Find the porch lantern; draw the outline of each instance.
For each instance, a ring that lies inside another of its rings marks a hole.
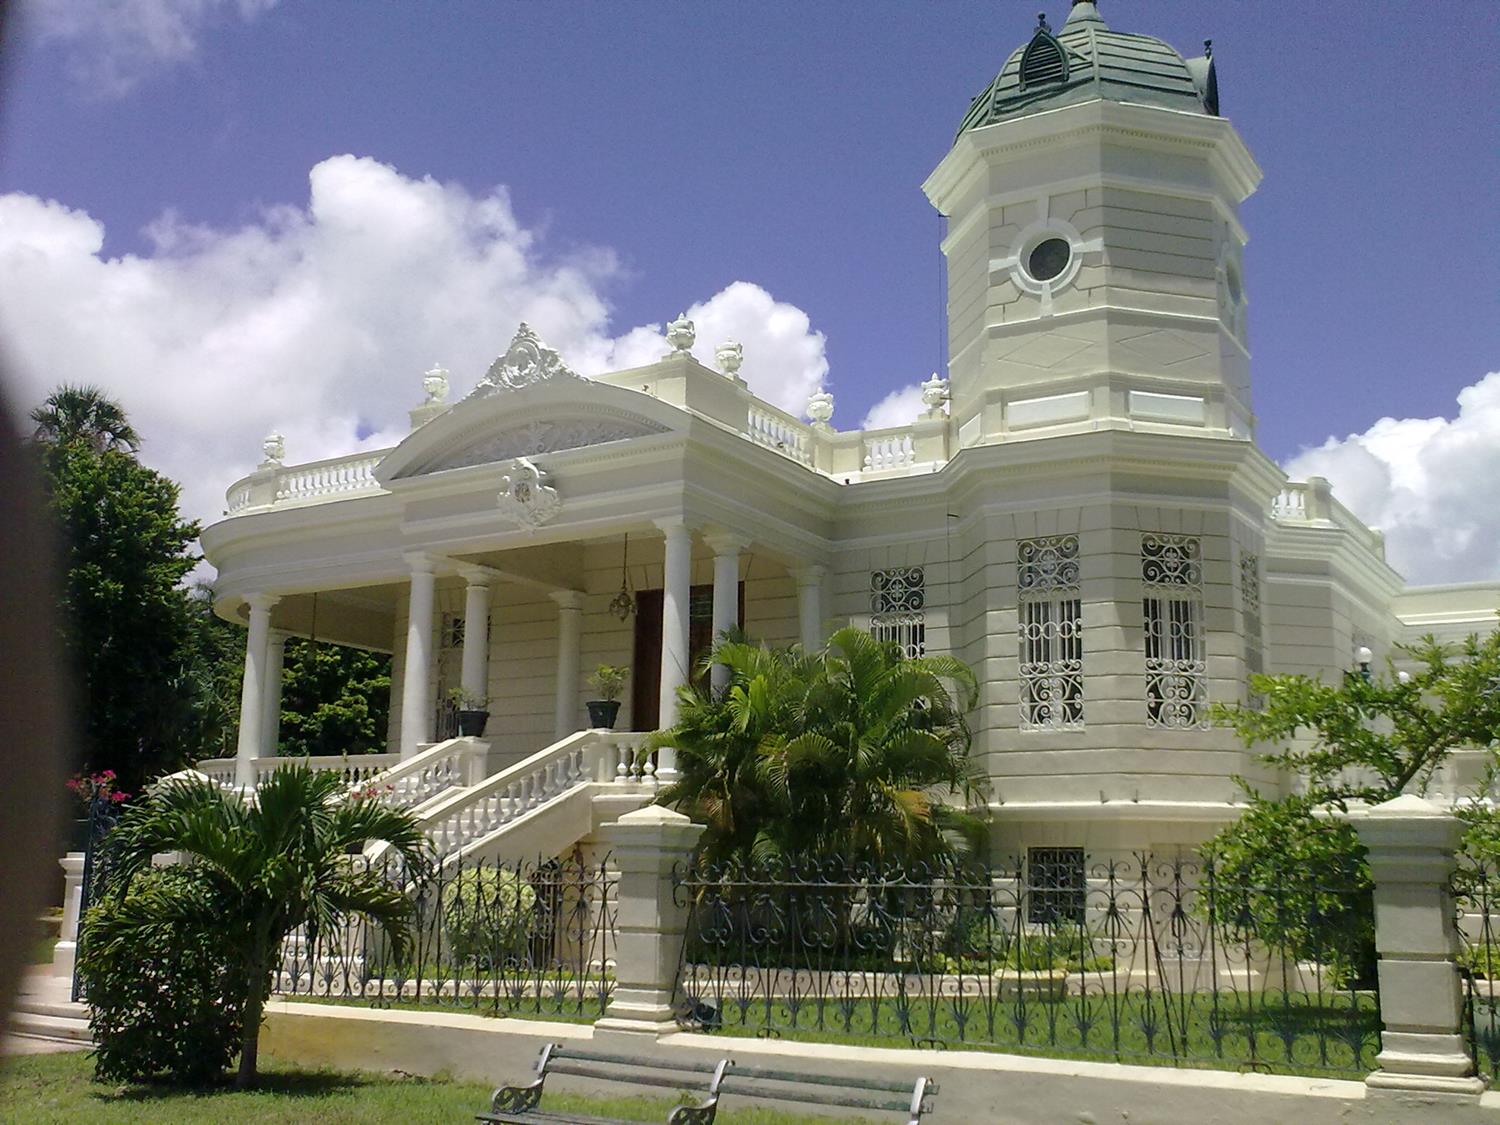
[[[624,536],[622,548],[622,582],[620,590],[608,605],[608,611],[615,617],[622,622],[628,619],[635,610],[635,601],[629,587],[627,567],[628,549],[628,533]]]

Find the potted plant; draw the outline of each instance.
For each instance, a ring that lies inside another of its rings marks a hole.
[[[102,806],[117,805],[129,799],[130,795],[116,788],[116,771],[106,770],[91,774],[77,774],[66,782],[66,786],[81,803],[83,814],[69,824],[68,847],[70,851],[85,851],[90,833],[91,820],[96,802]]]
[[[449,694],[456,711],[459,737],[478,737],[483,736],[489,715],[487,697],[470,693],[462,688],[456,688]]]
[[[621,705],[619,699],[624,684],[629,674],[628,667],[600,664],[588,678],[588,683],[598,694],[598,698],[586,702],[591,727],[597,729],[613,729]]]

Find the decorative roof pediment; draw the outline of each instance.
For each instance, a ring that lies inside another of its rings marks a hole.
[[[552,379],[576,380],[582,378],[565,364],[558,352],[545,345],[531,327],[523,321],[519,326],[505,353],[494,361],[466,400],[488,396],[503,391],[513,391]]]
[[[534,418],[497,431],[479,435],[469,444],[446,452],[425,464],[420,471],[427,473],[529,457],[539,454],[587,447],[665,432],[667,428],[647,421],[602,414],[564,418]]]

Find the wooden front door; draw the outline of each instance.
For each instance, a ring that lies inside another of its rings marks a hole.
[[[635,731],[657,730],[660,714],[663,590],[637,590],[632,675],[631,727]],[[689,612],[689,635],[690,669],[695,669],[711,648],[714,639],[712,621],[712,584],[691,586]],[[737,620],[743,627],[744,609],[744,585],[742,581],[738,586]]]

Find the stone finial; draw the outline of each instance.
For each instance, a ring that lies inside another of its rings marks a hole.
[[[947,381],[933,373],[929,379],[924,381],[920,384],[921,400],[927,408],[929,416],[935,416],[939,414],[943,405],[949,399],[949,387]]]
[[[743,362],[743,346],[739,341],[727,340],[718,345],[715,352],[715,358],[717,365],[724,374],[732,378],[737,376]]]
[[[673,350],[673,355],[684,355],[689,353],[696,339],[695,327],[692,321],[687,318],[685,312],[668,324],[666,331],[666,337]]]
[[[263,439],[262,447],[266,463],[281,463],[285,455],[285,444],[283,436],[278,432],[273,431]]]
[[[812,419],[817,427],[828,428],[834,409],[834,399],[831,393],[821,390],[811,395],[808,401],[805,412],[808,417]]]
[[[448,371],[439,364],[435,363],[431,369],[424,373],[422,384],[425,396],[422,406],[442,405],[446,403],[449,391]]]

